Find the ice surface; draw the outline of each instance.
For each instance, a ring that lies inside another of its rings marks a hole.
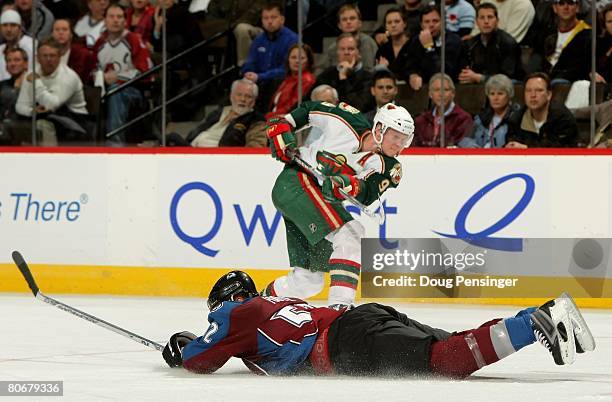
[[[579,355],[575,364],[568,366],[556,366],[552,358],[541,345],[535,344],[493,365],[484,368],[466,380],[398,378],[296,377],[264,377],[250,374],[240,360],[234,359],[214,375],[194,375],[183,370],[167,368],[160,353],[121,336],[71,315],[26,295],[2,294],[0,298],[0,380],[64,381],[64,400],[88,401],[92,400],[237,401],[421,401],[425,400],[450,401],[612,401],[612,311],[585,309],[583,313],[596,338],[597,348],[595,352]],[[184,329],[200,335],[206,328],[204,300],[183,298],[152,298],[49,295],[65,303],[164,345],[171,333]],[[512,316],[519,307],[393,304],[397,309],[422,322],[450,330],[460,330],[476,327],[492,318]],[[42,401],[50,401],[53,397],[43,397]]]

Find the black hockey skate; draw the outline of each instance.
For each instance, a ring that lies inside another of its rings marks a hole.
[[[573,333],[572,321],[564,300],[555,299],[549,301],[538,308],[535,312],[531,314],[532,327],[537,340],[545,346],[552,355],[557,365],[563,365],[572,364],[575,360],[576,348]]]
[[[565,291],[559,298],[555,299],[555,303],[564,303],[565,307],[569,314],[572,324],[576,348],[577,353],[583,353],[586,351],[593,351],[595,348],[595,340],[587,324],[571,296]]]

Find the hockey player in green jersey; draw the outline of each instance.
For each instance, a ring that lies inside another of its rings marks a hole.
[[[375,115],[373,128],[357,109],[345,103],[337,105],[315,102],[306,102],[278,121],[270,122],[267,132],[273,157],[287,164],[276,180],[272,193],[273,202],[284,218],[289,258],[292,269],[289,274],[276,279],[263,290],[264,295],[306,298],[316,295],[324,288],[324,272],[330,273],[329,305],[354,303],[361,266],[361,253],[360,243],[365,228],[342,207],[344,196],[340,190],[368,206],[388,189],[398,187],[402,174],[402,167],[396,156],[413,141],[414,123],[409,112],[401,106],[390,104],[383,105]],[[317,168],[325,178],[320,180],[294,164],[291,155],[295,152],[309,165]],[[307,125],[316,128],[301,147],[297,147],[294,131]]]

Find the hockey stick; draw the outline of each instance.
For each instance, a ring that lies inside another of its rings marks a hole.
[[[377,212],[371,210],[365,205],[347,193],[343,189],[339,188],[339,192],[344,196],[347,201],[358,208],[369,217],[377,219],[379,224],[383,224],[385,220],[385,212],[379,197],[380,207]],[[297,152],[288,148],[287,153],[295,163],[318,179],[322,181],[326,178],[319,170],[314,168],[300,157]]]
[[[19,269],[35,297],[44,302],[52,305],[62,310],[112,331],[116,333],[129,338],[148,347],[161,351],[164,349],[164,346],[124,329],[84,312],[56,300],[43,294],[40,290],[33,277],[29,268],[22,255],[17,251],[13,251],[12,255],[12,259]]]

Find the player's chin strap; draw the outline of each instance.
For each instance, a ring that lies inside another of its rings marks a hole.
[[[384,209],[379,195],[379,208],[375,210],[357,200],[357,199],[350,195],[341,188],[338,188],[339,192],[344,196],[347,201],[358,208],[366,215],[377,220],[380,225],[384,223],[386,218]],[[286,152],[294,162],[313,176],[322,181],[326,178],[324,175],[301,158],[297,150],[287,149]]]

